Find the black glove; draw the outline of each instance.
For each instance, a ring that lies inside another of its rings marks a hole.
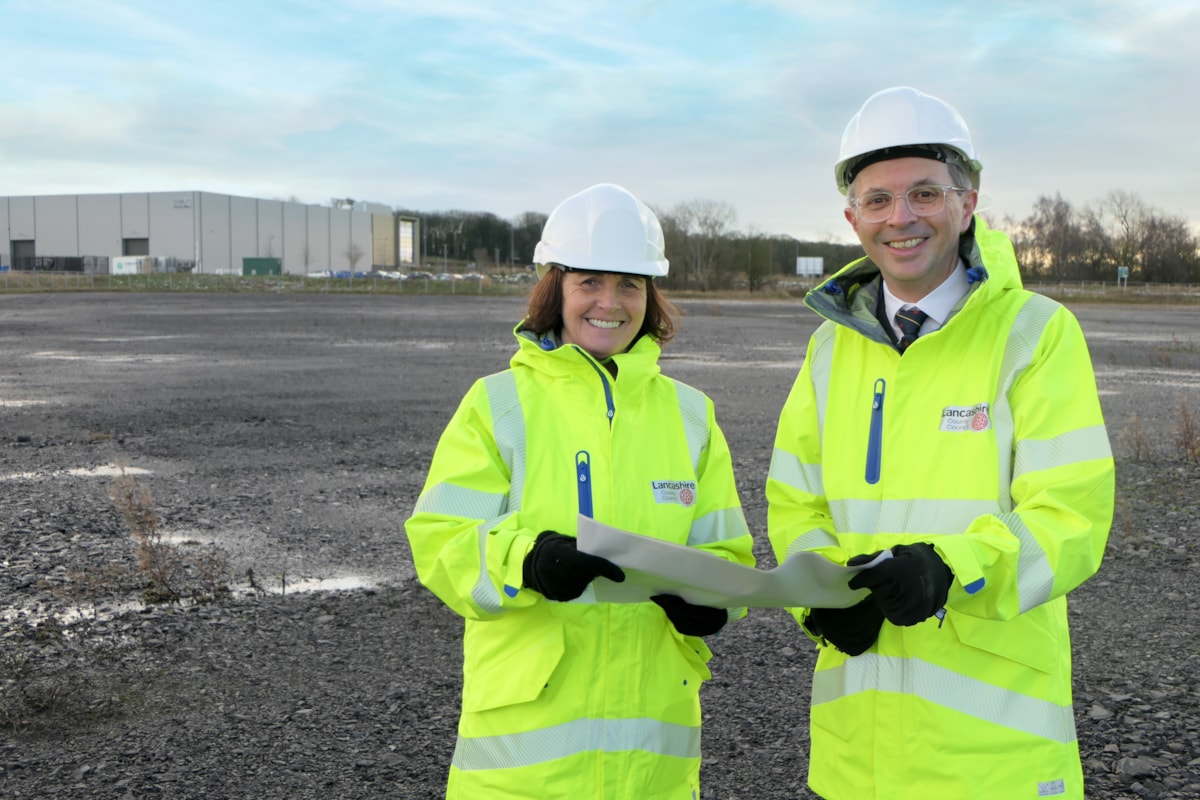
[[[717,633],[726,623],[728,619],[727,609],[692,604],[675,595],[656,595],[649,598],[661,607],[676,630],[683,635],[706,636]]]
[[[822,637],[839,650],[851,656],[857,656],[869,649],[876,641],[884,621],[884,615],[873,598],[868,596],[852,607],[836,609],[828,608],[813,608],[803,624],[815,636]]]
[[[909,545],[898,545],[891,548],[893,556],[876,566],[857,573],[848,583],[850,589],[868,588],[873,598],[888,621],[899,626],[909,626],[917,624],[931,617],[945,605],[953,574],[931,545],[923,542]]]
[[[579,597],[594,578],[601,576],[617,582],[623,582],[625,578],[624,572],[617,566],[606,559],[578,551],[576,539],[553,531],[543,531],[538,536],[532,549],[523,562],[523,586],[539,592],[549,600],[566,601]]]

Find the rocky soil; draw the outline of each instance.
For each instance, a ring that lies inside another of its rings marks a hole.
[[[64,295],[0,296],[0,796],[7,798],[430,798],[440,796],[452,749],[458,705],[461,622],[415,581],[402,527],[420,489],[437,436],[472,379],[507,365],[520,298],[237,295]],[[1200,466],[1185,457],[1189,421],[1200,415],[1200,315],[1191,307],[1088,306],[1075,309],[1089,337],[1119,467],[1119,509],[1102,572],[1071,595],[1077,721],[1089,798],[1200,798]],[[715,800],[806,796],[807,702],[814,650],[782,611],[758,611],[714,639],[713,680],[705,688],[703,796]],[[758,533],[760,562],[769,566],[762,491],[777,414],[817,321],[797,303],[685,302],[683,332],[668,349],[663,370],[711,393],[731,446],[748,520]],[[145,604],[130,524],[109,495],[120,471],[150,493],[159,547],[193,566],[173,579],[183,594],[204,598],[225,556],[229,591],[208,602]]]

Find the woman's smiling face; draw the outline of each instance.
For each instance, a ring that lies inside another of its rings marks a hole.
[[[601,361],[628,349],[641,329],[646,313],[647,298],[646,277],[616,273],[577,271],[568,271],[563,276],[562,295],[563,342],[577,345]]]

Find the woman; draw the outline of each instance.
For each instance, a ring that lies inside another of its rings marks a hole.
[[[753,565],[752,544],[737,495],[727,443],[716,423],[711,400],[696,390],[660,374],[657,358],[674,332],[674,308],[657,291],[652,278],[667,275],[661,227],[651,210],[618,185],[599,184],[567,199],[549,217],[534,255],[539,276],[525,320],[514,330],[519,345],[510,369],[475,382],[438,442],[426,484],[406,529],[420,580],[465,619],[462,709],[447,798],[597,798],[653,800],[698,800],[701,731],[698,693],[711,653],[699,637],[715,633],[727,622],[727,610],[695,606],[669,595],[648,603],[598,603],[591,584],[594,579],[624,580],[618,566],[575,549],[578,514],[630,531],[700,548],[745,565]]]

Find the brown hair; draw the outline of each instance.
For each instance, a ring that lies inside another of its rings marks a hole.
[[[530,295],[527,314],[522,327],[540,335],[552,332],[560,335],[563,326],[562,311],[563,298],[562,289],[564,270],[552,266],[534,286]],[[646,276],[646,311],[643,323],[634,341],[644,335],[649,335],[662,346],[673,338],[678,327],[679,311],[657,288],[653,280]]]

